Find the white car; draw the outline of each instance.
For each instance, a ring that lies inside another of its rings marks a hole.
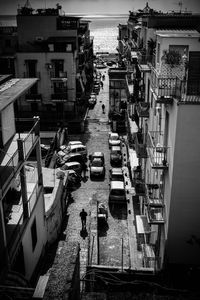
[[[121,141],[119,136],[118,133],[116,133],[110,132],[109,135],[109,141],[108,139],[109,143],[109,148],[111,148],[113,146],[119,146],[121,145]]]
[[[82,145],[82,142],[80,141],[71,141],[67,144],[65,144],[60,146],[60,150],[62,150],[62,151],[66,149],[67,147],[77,145]]]
[[[104,179],[105,175],[105,168],[103,160],[100,158],[95,158],[91,161],[90,168],[90,177],[91,179],[95,177],[103,177]]]

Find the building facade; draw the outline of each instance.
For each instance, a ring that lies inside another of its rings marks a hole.
[[[16,70],[17,76],[27,78],[37,77],[39,79],[37,83],[24,98],[19,99],[17,103],[18,118],[28,118],[32,116],[33,112],[41,117],[41,130],[54,130],[59,126],[68,126],[70,121],[83,118],[87,105],[87,96],[91,88],[93,77],[93,42],[89,30],[89,22],[79,20],[81,18],[62,15],[60,5],[55,9],[38,9],[35,11],[25,6],[18,10],[17,19],[18,43],[18,50],[16,54]]]

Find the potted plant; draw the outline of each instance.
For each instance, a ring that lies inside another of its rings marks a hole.
[[[181,61],[181,56],[179,52],[175,50],[168,50],[170,51],[165,51],[164,54],[164,59],[165,63],[169,65],[173,68],[175,66],[176,66],[180,65]]]

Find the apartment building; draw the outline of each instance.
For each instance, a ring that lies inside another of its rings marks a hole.
[[[14,101],[29,90],[37,81],[37,79],[19,79],[15,78],[6,81],[0,86],[1,96],[0,114],[1,118],[0,161],[0,189],[1,193],[0,218],[0,238],[1,242],[0,251],[1,261],[0,259],[1,270],[0,274],[1,282],[6,284],[8,277],[10,281],[10,285],[19,285],[21,279],[21,285],[31,278],[32,275],[46,244],[47,234],[45,223],[45,216],[43,186],[41,155],[39,137],[39,117],[34,117],[32,126],[27,134],[16,132],[15,116],[14,111]],[[35,167],[29,165],[30,153],[35,149],[37,158]]]
[[[17,76],[26,78],[37,77],[39,80],[24,97],[18,100],[16,105],[18,109],[17,118],[28,118],[35,114],[41,117],[41,130],[54,130],[61,126],[68,126],[70,121],[83,118],[87,104],[86,97],[91,87],[93,76],[93,41],[90,36],[89,25],[89,21],[81,21],[79,17],[66,16],[61,13],[61,6],[57,5],[57,8],[40,9],[34,10],[26,5],[18,9],[17,20],[18,42],[18,50],[16,54],[16,70]]]
[[[199,15],[188,15],[184,14],[176,15],[163,14],[153,15],[141,15],[141,24],[135,22],[130,35],[130,27],[126,26],[130,37],[124,42],[131,46],[129,53],[137,55],[137,59],[123,54],[125,59],[134,65],[133,95],[130,99],[131,113],[138,127],[138,131],[135,135],[134,144],[139,163],[138,167],[133,170],[133,181],[140,204],[140,216],[145,224],[149,224],[150,229],[146,234],[146,242],[155,253],[157,264],[159,270],[168,265],[199,266],[199,217],[200,208],[198,202],[198,188],[200,181],[198,173],[200,161],[199,156],[199,143],[198,134],[200,127],[199,119],[200,115],[200,83],[199,79],[200,71],[200,46],[199,42],[200,34],[197,30]],[[133,43],[129,40],[132,36]],[[143,43],[139,46],[141,39]]]

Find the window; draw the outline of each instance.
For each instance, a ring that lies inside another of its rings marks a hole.
[[[71,52],[72,50],[72,44],[66,44],[66,52]]]
[[[36,102],[32,102],[31,105],[31,111],[36,112],[38,111],[38,104]]]
[[[31,231],[32,245],[32,249],[34,253],[35,246],[36,248],[37,240],[37,231],[36,224],[36,220],[35,218],[31,227]]]
[[[5,42],[5,47],[11,47],[11,40],[6,39]]]

